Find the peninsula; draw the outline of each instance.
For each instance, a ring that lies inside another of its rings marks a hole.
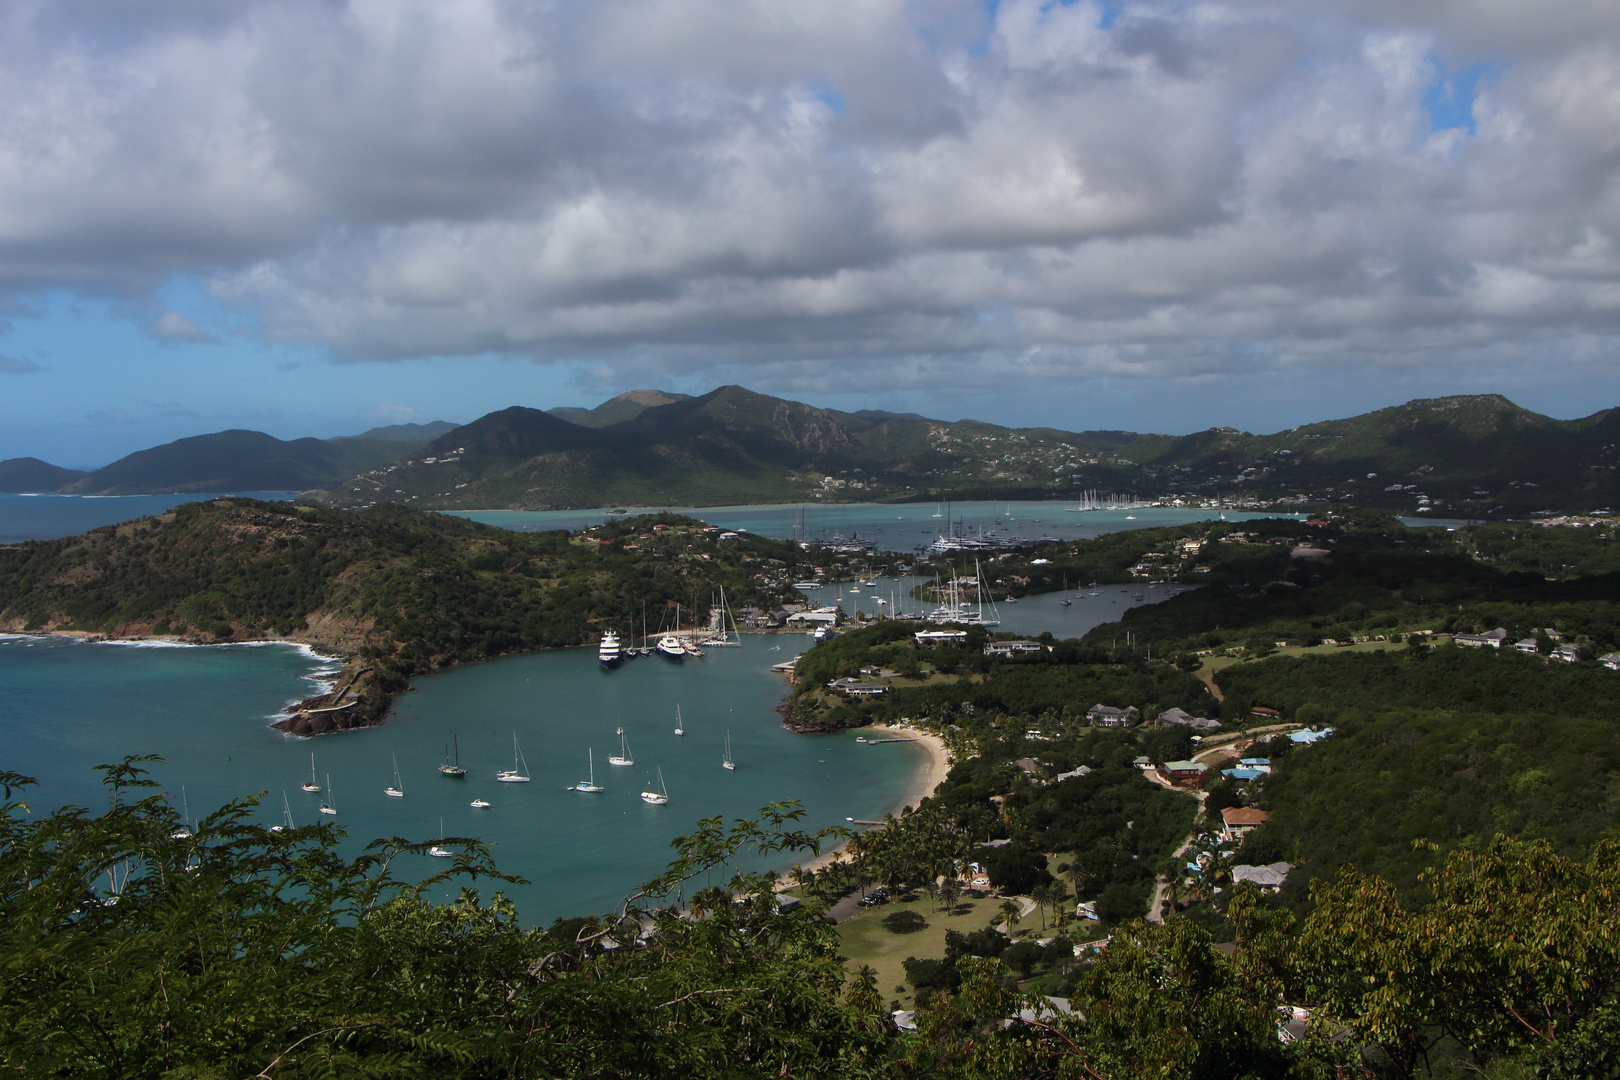
[[[442,668],[535,649],[583,645],[605,633],[673,628],[678,604],[685,623],[704,618],[721,589],[732,604],[775,608],[799,595],[790,586],[824,556],[789,543],[720,531],[675,515],[639,517],[580,532],[519,533],[389,504],[360,511],[228,498],[182,505],[164,515],[93,530],[81,536],[0,547],[0,632],[68,633],[117,639],[167,638],[200,643],[279,641],[302,643],[346,662],[331,692],[301,703],[277,727],[300,735],[378,724],[410,678]]]

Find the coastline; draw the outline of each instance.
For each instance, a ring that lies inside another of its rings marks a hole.
[[[871,733],[881,733],[892,738],[905,740],[924,752],[915,766],[903,799],[888,809],[895,816],[906,806],[914,808],[924,799],[932,795],[947,777],[953,764],[943,741],[939,736],[919,729],[905,726],[874,725],[860,730]],[[809,860],[793,863],[806,871],[819,870],[842,860],[848,844],[840,844]],[[795,887],[795,883],[785,878],[775,886],[778,893]]]

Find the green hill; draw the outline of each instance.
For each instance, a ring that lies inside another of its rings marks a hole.
[[[441,509],[586,507],[618,504],[706,505],[777,501],[853,501],[1070,497],[1092,489],[1146,500],[1221,501],[1223,505],[1323,505],[1343,501],[1411,514],[1425,507],[1441,516],[1593,510],[1620,500],[1614,473],[1620,465],[1620,409],[1568,422],[1541,416],[1494,395],[1430,399],[1263,436],[1221,427],[1184,436],[1006,427],[970,420],[949,422],[873,409],[847,414],[727,386],[696,398],[653,391],[632,391],[591,410],[552,409],[545,437],[525,459],[516,456],[536,421],[523,423],[498,455],[456,454],[447,468],[445,451],[517,420],[510,409],[475,422],[468,437],[452,434],[398,467],[344,484],[330,495],[341,506],[388,500]]]
[[[74,482],[85,475],[83,471],[61,468],[32,457],[25,457],[0,461],[0,492],[13,493],[47,493],[54,492]]]

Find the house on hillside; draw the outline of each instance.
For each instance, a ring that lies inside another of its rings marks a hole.
[[[1509,632],[1504,628],[1499,628],[1479,634],[1456,634],[1454,640],[1457,645],[1470,648],[1489,647],[1495,649],[1499,649],[1509,636]]]
[[[1199,762],[1188,760],[1166,762],[1160,772],[1172,784],[1178,786],[1196,787],[1202,784],[1208,772],[1208,766]]]
[[[1000,656],[1004,657],[1035,653],[1039,653],[1046,648],[1040,642],[1025,640],[1015,640],[1011,641],[994,641],[986,644],[983,651],[985,656]]]
[[[862,682],[848,677],[843,677],[828,683],[828,688],[835,692],[850,697],[869,697],[883,695],[889,689],[883,684]]]
[[[1232,880],[1234,885],[1246,881],[1251,882],[1264,891],[1275,892],[1283,885],[1292,867],[1291,863],[1277,862],[1269,865],[1249,865],[1237,866],[1232,869]]]
[[[1269,816],[1267,812],[1256,808],[1242,807],[1228,807],[1221,810],[1224,823],[1223,838],[1235,842],[1266,821]]]
[[[1122,728],[1131,726],[1138,721],[1140,713],[1134,706],[1122,709],[1098,703],[1088,710],[1086,716],[1088,723],[1095,727],[1110,728]]]
[[[1617,652],[1604,655],[1598,658],[1600,663],[1611,670],[1620,671],[1620,652]]]
[[[1172,725],[1189,727],[1199,731],[1217,730],[1222,726],[1219,721],[1191,715],[1178,707],[1174,707],[1159,714],[1157,719],[1161,725],[1167,726]]]

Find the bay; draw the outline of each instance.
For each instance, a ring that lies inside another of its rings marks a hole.
[[[331,820],[349,832],[341,848],[351,856],[373,838],[395,835],[418,841],[445,836],[478,838],[492,845],[499,868],[529,878],[528,886],[475,882],[486,897],[498,888],[513,898],[526,925],[608,909],[667,864],[672,838],[692,831],[700,817],[749,818],[769,802],[800,800],[806,829],[878,817],[907,801],[927,763],[923,751],[903,743],[878,747],[855,742],[855,733],[804,737],[784,729],[776,712],[787,684],[768,668],[809,643],[797,635],[749,635],[741,645],[678,664],[655,657],[633,659],[614,672],[601,669],[593,650],[571,649],[515,656],[418,679],[383,726],[307,740],[288,737],[267,726],[278,707],[307,695],[336,665],[289,646],[144,647],[37,637],[0,638],[0,764],[42,781],[27,797],[38,813],[69,802],[99,810],[107,797],[91,767],[141,752],[166,759],[151,770],[177,808],[183,799],[198,816],[233,798],[264,793],[255,815],[265,826],[281,823],[284,799],[297,826]],[[321,796],[302,792],[314,752],[321,785],[330,773],[339,816],[330,820],[316,814]],[[513,766],[513,734],[518,735],[533,782],[498,784],[495,771]],[[414,856],[394,863],[400,876],[416,880],[444,866],[437,860]],[[638,794],[654,782],[660,768],[671,799],[667,806],[647,805]],[[467,779],[444,779],[436,769],[456,742]],[[587,776],[587,749],[594,751],[598,795],[566,790]],[[617,769],[605,760],[618,749],[622,725],[636,765]],[[384,796],[397,757],[406,798]],[[728,730],[737,771],[720,767]],[[435,899],[451,900],[459,884],[440,888]],[[678,703],[686,735],[673,735]],[[786,871],[788,860],[752,864]],[[482,811],[468,805],[476,797],[493,803]]]

